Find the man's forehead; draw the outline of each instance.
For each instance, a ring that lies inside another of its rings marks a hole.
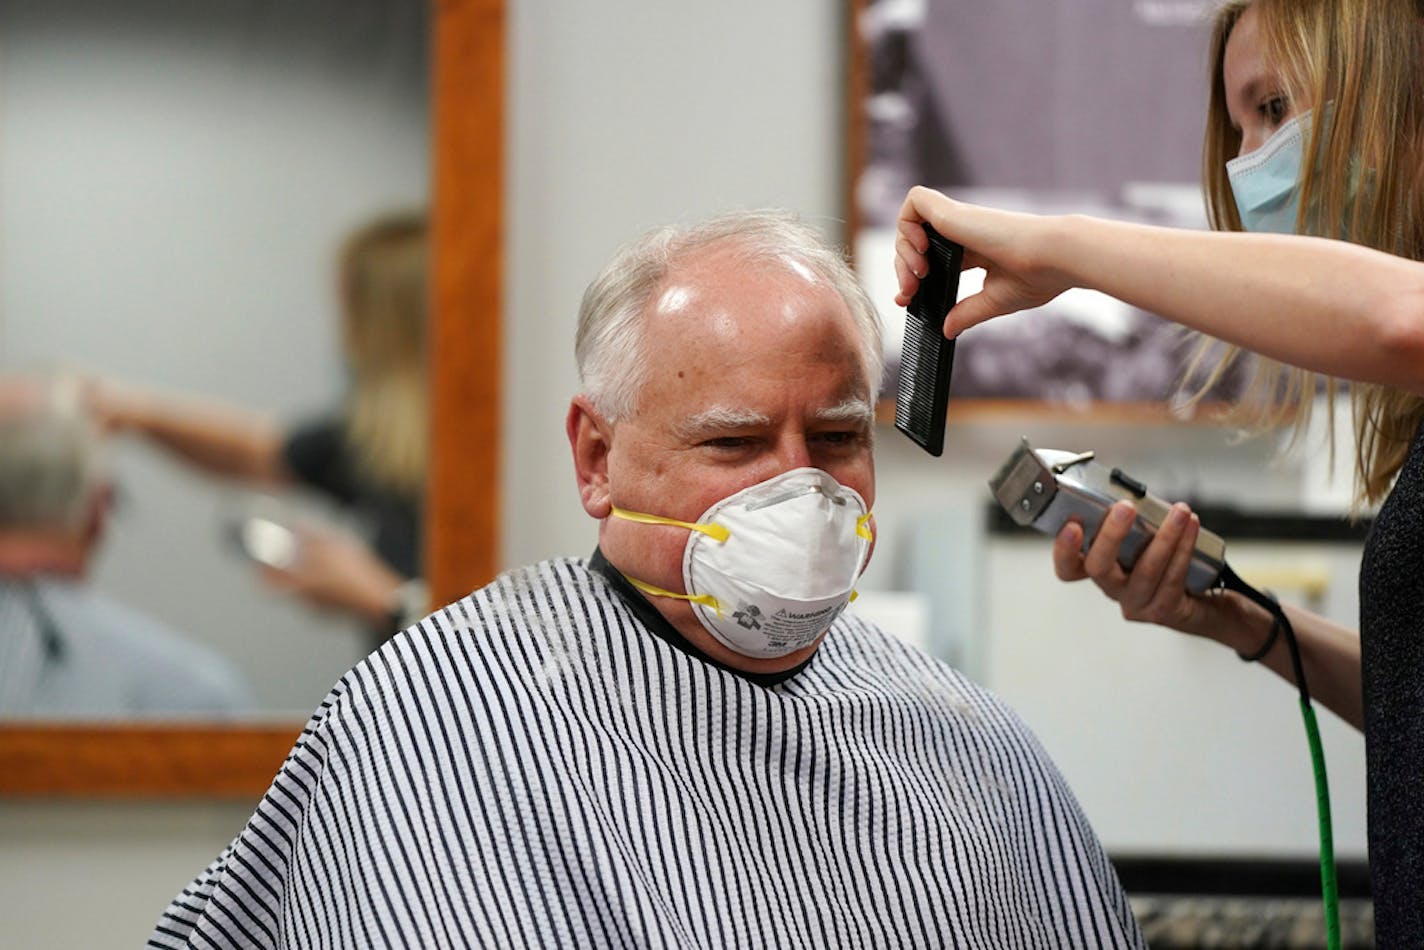
[[[656,313],[671,315],[678,315],[686,312],[698,302],[700,294],[696,285],[684,281],[673,281],[665,285],[661,293],[655,299],[652,309]]]
[[[858,349],[855,327],[845,302],[831,289],[752,274],[729,273],[710,280],[675,281],[665,286],[645,313],[643,334],[645,342],[666,354],[699,353],[710,347],[729,347],[737,354],[749,355],[778,345],[776,341],[792,334],[810,331],[822,337],[828,345]]]
[[[684,313],[693,307],[713,305],[734,294],[750,280],[784,294],[818,293],[831,288],[809,266],[790,253],[755,254],[732,241],[724,241],[710,246],[688,251],[675,261],[663,279],[661,288],[653,296],[652,311],[672,315]]]

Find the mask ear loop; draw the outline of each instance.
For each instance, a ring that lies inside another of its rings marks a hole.
[[[855,534],[869,542],[874,542],[874,535],[868,525],[874,513],[868,511],[856,519]],[[853,588],[848,599],[848,603],[853,603],[858,597],[858,591]]]
[[[724,526],[715,522],[706,524],[682,521],[628,510],[614,506],[610,508],[612,515],[621,519],[643,524],[675,526],[701,533],[710,537],[723,544],[730,536],[730,531]]]
[[[715,597],[709,594],[695,595],[680,594],[657,587],[624,574],[624,578],[633,586],[640,591],[653,596],[664,597],[683,600],[703,605],[711,609],[716,613],[719,620],[724,619],[720,603]]]
[[[675,526],[703,534],[723,544],[730,536],[729,528],[715,522],[706,524],[682,521],[644,513],[636,512],[612,506],[610,514],[621,519],[643,524]],[[624,578],[636,589],[648,595],[683,600],[703,605],[716,613],[719,620],[724,618],[720,603],[715,597],[709,594],[693,595],[676,593],[647,583],[624,574]]]

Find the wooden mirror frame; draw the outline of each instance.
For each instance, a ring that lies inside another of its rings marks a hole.
[[[505,76],[505,0],[431,0],[432,266],[432,460],[426,500],[428,581],[433,605],[451,602],[493,578],[499,564],[503,235],[502,231]],[[302,728],[300,723],[261,724],[151,723],[0,723],[0,796],[82,798],[234,798],[254,801],[264,793]]]

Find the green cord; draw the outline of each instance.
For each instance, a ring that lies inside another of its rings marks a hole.
[[[1322,896],[1324,908],[1328,950],[1339,950],[1341,945],[1338,892],[1328,785],[1324,756],[1314,709],[1307,697],[1301,696],[1300,703],[1309,744],[1315,780],[1319,825]]]
[[[1317,723],[1305,677],[1304,667],[1294,630],[1284,610],[1272,596],[1257,590],[1240,578],[1229,565],[1223,565],[1219,586],[1238,592],[1259,605],[1273,616],[1272,642],[1277,632],[1277,626],[1286,633],[1286,641],[1308,739],[1315,781],[1319,827],[1322,893],[1328,950],[1338,950],[1341,946],[1337,881],[1329,794],[1324,755]],[[1266,651],[1259,651],[1256,655],[1242,659],[1259,659]]]

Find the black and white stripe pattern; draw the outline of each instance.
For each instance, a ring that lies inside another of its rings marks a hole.
[[[224,717],[251,711],[254,703],[250,688],[229,662],[213,650],[189,640],[150,617],[106,597],[81,580],[59,576],[0,577],[0,718],[205,717]]]
[[[401,634],[343,677],[316,713],[245,830],[164,914],[150,940],[151,947],[566,946],[694,947],[771,946],[1031,948],[1136,947],[1144,945],[1114,871],[1061,777],[1021,722],[997,700],[950,669],[849,615],[839,619],[809,668],[780,686],[767,689],[701,662],[649,634],[615,593],[581,561],[560,559],[513,572]]]
[[[35,708],[37,696],[53,662],[47,653],[41,619],[35,612],[30,598],[37,595],[24,583],[0,578],[0,717],[28,714]]]

